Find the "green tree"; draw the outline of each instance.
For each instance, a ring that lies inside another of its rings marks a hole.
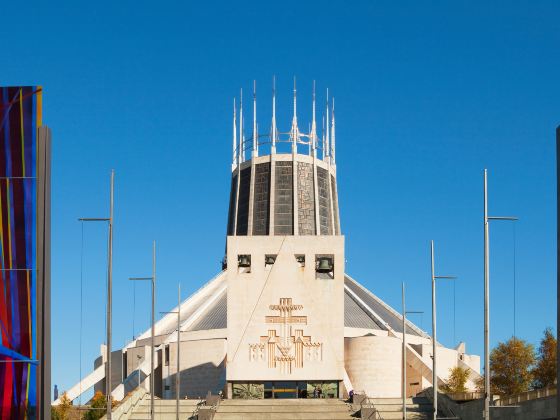
[[[450,374],[448,380],[442,388],[443,392],[448,393],[454,393],[467,392],[466,386],[465,386],[470,374],[470,369],[466,367],[457,366],[450,369]]]
[[[85,420],[98,420],[106,414],[107,403],[106,399],[104,395],[101,391],[97,391],[94,395],[91,401],[90,405],[91,409],[87,411],[83,418]]]
[[[536,388],[542,388],[554,384],[557,373],[557,340],[551,328],[547,328],[544,332],[544,336],[541,340],[537,355],[537,359],[535,367],[533,371],[534,381],[533,386]]]
[[[492,393],[503,395],[513,395],[528,391],[533,380],[533,375],[532,368],[535,362],[534,346],[522,340],[514,337],[504,343],[500,343],[492,350],[490,355],[491,381],[491,387]]]

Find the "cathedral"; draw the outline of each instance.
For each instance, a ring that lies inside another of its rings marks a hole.
[[[181,398],[194,398],[221,392],[225,398],[342,398],[352,391],[382,398],[401,397],[404,383],[408,397],[432,386],[432,338],[408,320],[404,329],[402,315],[345,272],[345,242],[339,212],[336,157],[336,131],[334,101],[327,98],[322,127],[317,129],[315,87],[312,94],[312,117],[307,132],[300,129],[297,116],[297,94],[294,82],[293,115],[289,131],[279,131],[276,119],[276,93],[273,87],[270,129],[265,135],[258,131],[256,93],[252,98],[252,129],[244,128],[243,98],[233,110],[231,179],[225,252],[220,272],[156,323],[153,354],[151,327],[123,348],[111,351],[113,399],[119,400],[140,385],[162,399],[175,399],[177,382]],[[480,358],[466,353],[464,342],[448,349],[437,343],[438,385],[443,385],[452,367],[469,367],[471,375],[466,386],[473,390],[480,375]],[[101,355],[94,363],[93,370],[67,393],[72,400],[90,387],[104,391],[106,350],[102,345]],[[151,354],[154,358],[154,390],[150,390]],[[177,311],[180,316],[180,326],[177,330]],[[403,347],[403,332],[407,342]]]

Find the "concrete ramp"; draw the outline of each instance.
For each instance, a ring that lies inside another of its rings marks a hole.
[[[86,392],[90,388],[100,381],[105,377],[105,364],[103,364],[97,368],[69,390],[66,393],[67,397],[72,401],[78,397],[82,393]],[[58,399],[51,403],[54,406],[59,405],[62,394]]]

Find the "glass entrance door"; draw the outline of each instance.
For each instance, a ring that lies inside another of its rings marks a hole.
[[[269,382],[264,382],[264,398],[286,399],[303,398],[307,398],[307,388],[308,386],[306,381],[271,381]]]
[[[298,398],[298,394],[297,383],[293,381],[279,381],[274,383],[274,398],[284,399],[289,398]]]

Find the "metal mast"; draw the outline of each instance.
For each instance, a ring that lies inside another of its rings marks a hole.
[[[273,76],[272,100],[272,118],[271,141],[271,153],[276,153],[277,128],[276,123],[276,93],[275,80],[275,76]]]
[[[489,305],[489,221],[496,220],[517,221],[518,217],[502,216],[488,216],[488,203],[487,180],[487,169],[484,169],[484,221],[484,308],[484,347],[485,353],[484,358],[485,362],[484,377],[485,388],[484,419],[490,420],[490,413],[491,393],[490,380],[491,374],[490,370],[489,331],[490,326]]]
[[[331,162],[334,166],[335,162],[335,99],[333,96],[332,111],[332,117],[331,140],[332,146],[331,144],[332,149],[331,151],[332,157]]]
[[[240,93],[240,117],[239,126],[240,124],[239,133],[239,147],[238,154],[239,166],[244,160],[245,155],[244,150],[244,139],[243,118],[243,92],[241,88]]]
[[[107,420],[111,420],[112,416],[111,373],[112,375],[111,362],[112,338],[112,253],[113,233],[114,183],[114,169],[111,173],[110,200],[110,211],[108,231],[108,259],[107,292],[107,352],[106,375],[107,416],[106,416]]]
[[[433,403],[433,420],[437,419],[438,395],[437,368],[437,340],[436,317],[436,279],[455,279],[455,276],[439,276],[435,274],[434,240],[431,240],[431,274],[432,296],[432,338],[433,352],[432,381],[434,394]]]
[[[402,286],[402,309],[403,313],[402,320],[403,338],[402,343],[402,379],[403,377],[402,386],[402,400],[403,408],[402,406],[403,414],[403,419],[407,419],[406,402],[406,383],[407,379],[406,370],[406,317],[405,294],[405,285],[403,281]]]
[[[176,420],[179,420],[179,410],[180,388],[180,349],[181,343],[180,336],[181,314],[180,316],[181,300],[181,286],[179,283],[178,288],[178,298],[177,321],[177,362],[176,385]]]
[[[330,156],[330,140],[329,119],[329,94],[328,89],[327,87],[326,102],[326,144],[324,145],[325,149],[324,154],[326,160],[329,160]]]
[[[316,96],[315,81],[313,81],[313,85],[312,106],[312,120],[311,133],[312,153],[314,158],[318,157],[316,151],[317,145],[316,112]]]
[[[257,119],[256,114],[257,110],[256,101],[256,80],[254,80],[253,87],[253,139],[252,158],[254,158],[258,156],[258,145],[257,124]]]
[[[236,113],[236,102],[234,97],[233,102],[233,137],[232,154],[233,156],[232,161],[232,165],[235,165],[237,162],[236,150],[237,144],[237,134]]]
[[[298,127],[297,122],[297,101],[296,82],[296,78],[294,77],[293,100],[293,116],[291,132],[292,148],[292,153],[295,154],[297,153]]]

